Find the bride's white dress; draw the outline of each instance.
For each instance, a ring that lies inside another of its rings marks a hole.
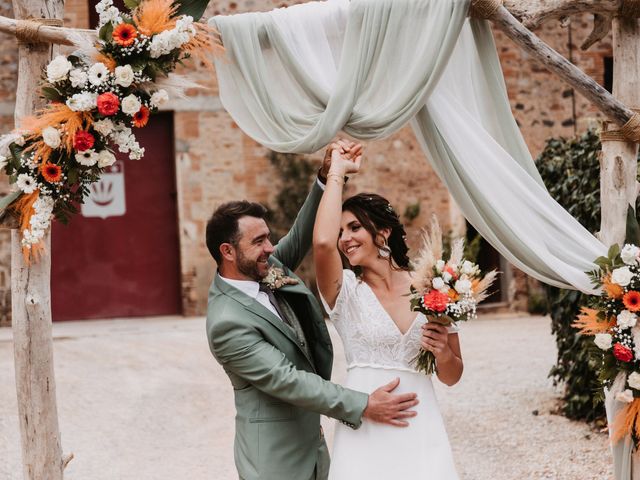
[[[333,310],[325,305],[344,345],[348,373],[345,387],[369,393],[399,376],[401,384],[393,393],[416,392],[420,402],[415,408],[417,416],[409,420],[409,427],[401,428],[364,420],[361,428],[354,430],[340,423],[336,424],[329,480],[385,480],[394,478],[406,480],[458,480],[448,439],[430,377],[416,371],[409,363],[420,349],[421,326],[427,321],[423,314],[418,315],[407,332],[402,334],[367,284],[357,279],[352,271],[344,270],[342,287]]]

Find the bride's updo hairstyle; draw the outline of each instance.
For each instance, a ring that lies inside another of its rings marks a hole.
[[[410,270],[410,261],[407,254],[409,250],[405,240],[406,233],[399,217],[389,202],[382,196],[371,193],[361,193],[344,200],[341,211],[349,211],[356,217],[359,222],[372,237],[375,245],[380,249],[384,249],[384,238],[379,232],[383,229],[389,229],[391,233],[387,240],[387,245],[390,252],[390,260],[402,270]]]

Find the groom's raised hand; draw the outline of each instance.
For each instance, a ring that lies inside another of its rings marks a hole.
[[[374,421],[400,427],[407,427],[409,424],[405,419],[417,416],[417,412],[409,409],[419,404],[416,393],[394,394],[390,393],[400,384],[400,379],[396,378],[395,380],[377,389],[370,395],[366,409],[364,410],[363,417]]]

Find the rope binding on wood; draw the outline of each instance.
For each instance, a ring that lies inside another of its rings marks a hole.
[[[63,20],[59,19],[39,18],[32,18],[25,20],[16,20],[16,36],[21,44],[32,44],[43,43],[39,38],[39,29],[43,26],[63,27]]]

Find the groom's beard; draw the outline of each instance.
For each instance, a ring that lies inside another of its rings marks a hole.
[[[260,272],[258,265],[257,260],[250,259],[244,256],[243,252],[238,250],[237,265],[238,271],[244,275],[252,279],[257,282],[260,282],[266,275],[266,271],[264,274]]]

